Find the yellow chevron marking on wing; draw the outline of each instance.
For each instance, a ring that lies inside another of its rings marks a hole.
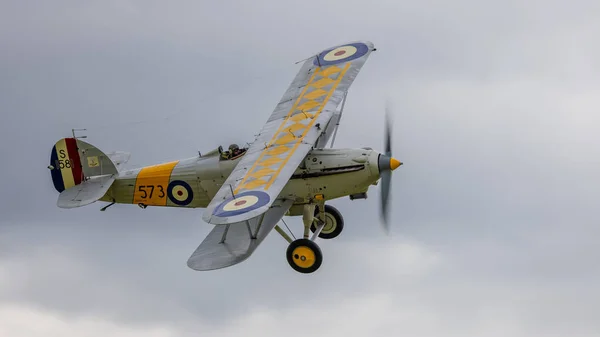
[[[295,143],[292,149],[288,154],[284,161],[279,166],[276,172],[272,175],[264,189],[267,190],[272,184],[282,169],[287,163],[291,157],[294,152],[315,122],[316,118],[311,120],[311,121],[302,135]],[[348,61],[332,87],[329,92],[327,96],[323,101],[321,105],[315,115],[316,116],[320,115],[324,107],[339,84],[344,76],[346,72],[349,68],[351,63]]]
[[[287,128],[288,132],[294,133],[307,127],[306,125],[300,123],[296,123]]]
[[[328,93],[324,90],[320,89],[317,89],[305,95],[304,98],[311,100],[317,99],[318,98],[327,94]]]
[[[315,115],[307,112],[303,112],[294,115],[290,118],[288,119],[297,122],[303,121],[311,118]]]
[[[243,189],[252,189],[263,186],[265,190],[269,188],[290,159],[292,155],[313,125],[326,104],[349,68],[352,63],[348,62],[343,69],[335,66],[330,66],[323,69],[317,68],[296,100],[289,112],[280,125],[267,146],[236,188],[234,194]],[[339,73],[335,80],[328,77]],[[333,84],[329,89],[323,90],[328,84]],[[251,177],[253,178],[262,177],[262,179],[247,180]],[[316,108],[317,112],[306,112]],[[316,78],[322,76],[319,80],[315,81]],[[279,146],[271,148],[275,144]],[[306,126],[303,122],[308,121]],[[295,135],[300,132],[300,136]],[[288,125],[290,120],[292,124]]]
[[[251,189],[253,189],[261,186],[265,186],[268,182],[262,179],[258,179],[254,180],[246,182],[246,188]]]
[[[287,122],[290,117],[296,110],[297,106],[306,92],[308,88],[310,83],[312,83],[317,74],[319,68],[317,68],[296,100],[287,115],[281,123],[277,130],[274,134],[268,146],[271,146],[277,139],[281,131]],[[257,166],[271,166],[264,163],[263,158],[268,151],[263,151],[241,182],[235,189],[234,194],[236,194],[243,188],[247,188],[245,185],[246,181],[249,177],[251,172],[255,170]]]
[[[302,111],[307,111],[312,109],[320,105],[320,103],[313,100],[309,100],[305,102],[302,105],[298,106],[298,109]]]
[[[261,161],[260,164],[262,166],[268,167],[281,162],[282,160],[281,158],[277,157],[270,157]],[[254,172],[254,169],[253,171],[250,172]]]
[[[265,153],[268,156],[277,156],[282,154],[290,150],[291,148],[284,145],[282,145],[280,146],[273,147]]]
[[[314,86],[316,88],[322,88],[334,82],[335,81],[327,77],[325,77],[317,81],[313,84],[311,85]]]
[[[293,141],[297,137],[293,134],[289,133],[285,134],[284,134],[279,138],[275,141],[275,144],[280,145],[284,145],[289,143]]]
[[[275,170],[268,168],[263,168],[256,171],[251,174],[251,177],[256,178],[261,178],[261,177],[270,175],[275,172]]]
[[[342,69],[338,67],[333,65],[333,66],[328,67],[318,74],[324,77],[329,77],[334,74],[340,72]]]

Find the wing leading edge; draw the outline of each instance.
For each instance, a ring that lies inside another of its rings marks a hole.
[[[247,152],[224,183],[204,212],[203,218],[206,222],[217,225],[223,225],[235,223],[250,219],[267,211],[277,197],[287,197],[279,195],[293,173],[314,145],[332,118],[338,106],[370,54],[374,49],[374,45],[367,41],[360,41],[326,49],[305,62]]]

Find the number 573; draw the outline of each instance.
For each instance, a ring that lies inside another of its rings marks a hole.
[[[143,194],[140,197],[144,199],[148,198],[152,198],[156,186],[159,198],[163,198],[165,195],[164,190],[162,185],[140,185],[137,190]]]

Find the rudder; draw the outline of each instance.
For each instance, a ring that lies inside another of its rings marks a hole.
[[[92,145],[75,138],[63,138],[56,142],[51,152],[50,165],[52,180],[55,188],[59,193],[74,186],[81,184],[87,178],[95,176],[119,173],[111,159],[101,151]]]
[[[61,192],[69,188],[80,184],[84,179],[79,153],[77,149],[77,142],[75,138],[64,138],[56,142],[56,143],[52,149],[50,163],[51,174],[54,186],[57,191]]]

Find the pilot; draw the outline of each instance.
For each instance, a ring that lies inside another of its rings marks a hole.
[[[221,156],[222,159],[225,160],[229,159],[231,156],[231,152],[228,150],[224,151],[222,151]]]
[[[235,157],[241,153],[241,150],[240,150],[238,145],[236,144],[231,144],[229,147],[229,151],[232,158]]]

